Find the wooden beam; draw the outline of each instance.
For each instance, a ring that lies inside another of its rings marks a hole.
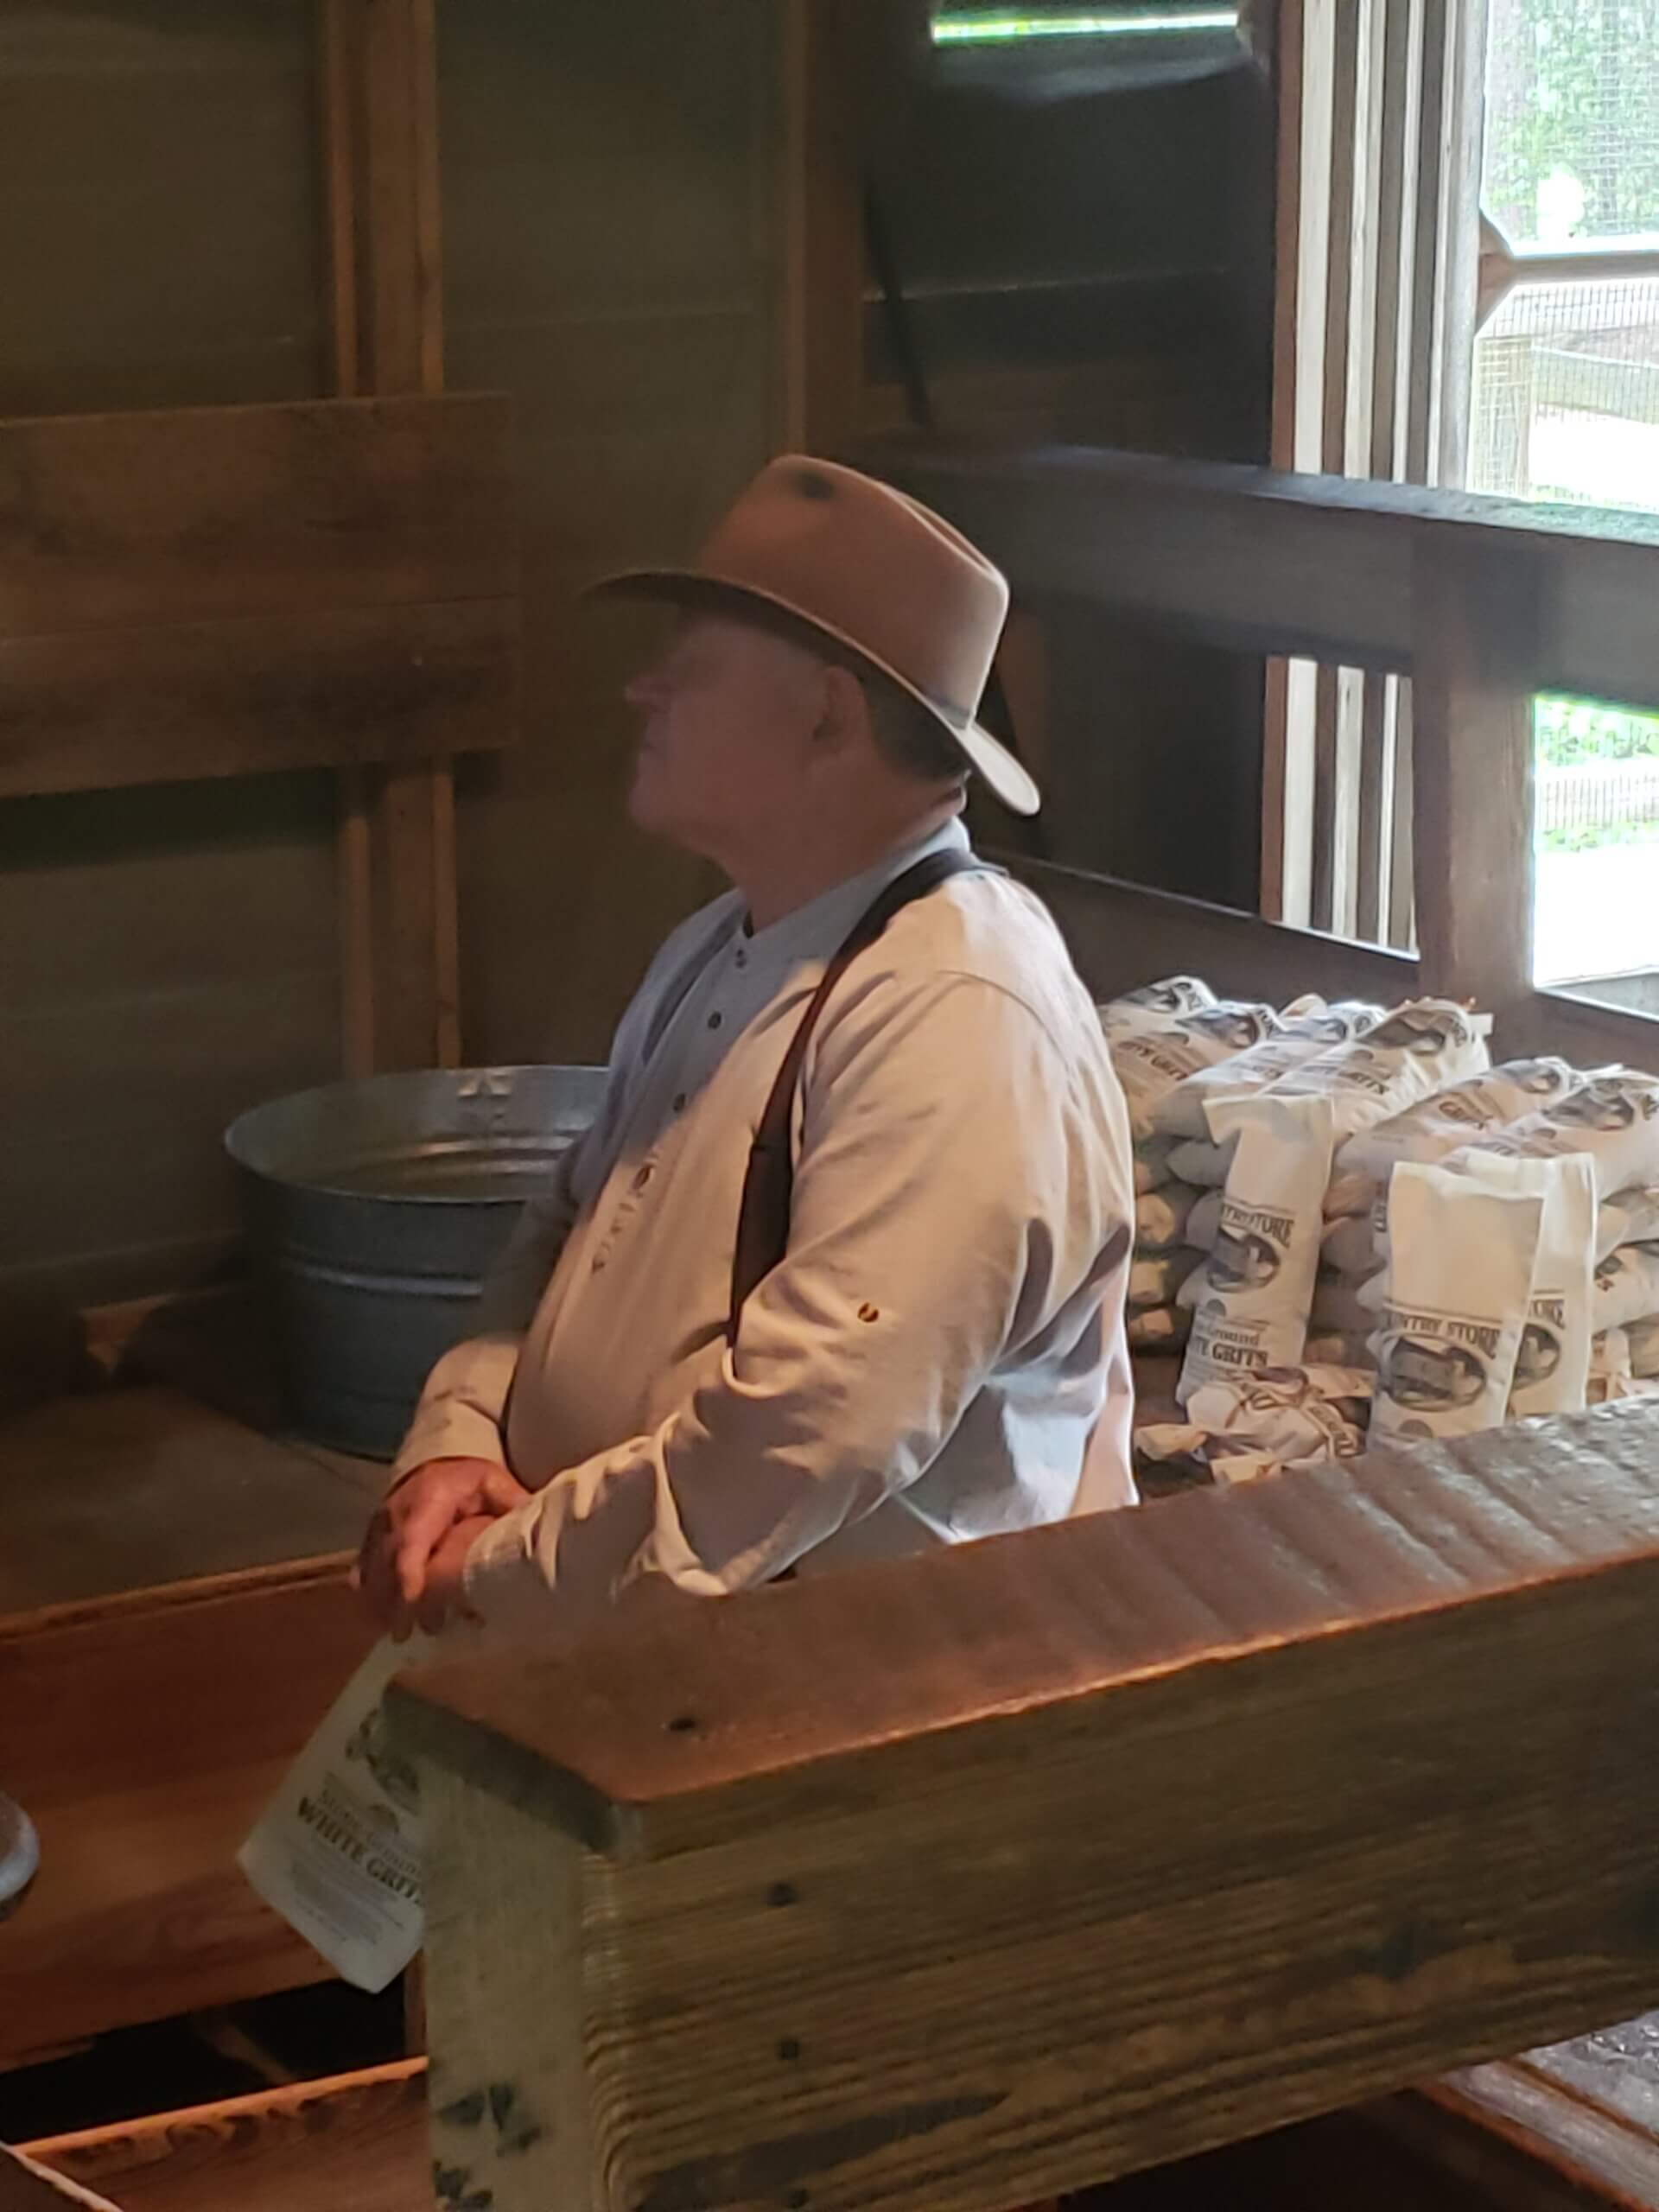
[[[1651,617],[1659,577],[1659,518],[1618,511],[1554,509],[1482,496],[1072,448],[994,454],[894,439],[867,445],[864,460],[953,518],[1010,573],[1017,592],[1079,595],[1208,643],[1409,673],[1413,665],[1417,562],[1440,536],[1456,532],[1471,562],[1527,558],[1535,563],[1536,626],[1511,673],[1518,682],[1640,705],[1659,707],[1659,628]]]
[[[321,16],[325,173],[333,276],[336,371],[344,390],[392,393],[440,391],[443,377],[435,20],[433,0],[325,0]],[[459,957],[452,768],[435,747],[428,760],[389,768],[372,791],[348,781],[342,793],[342,1010],[345,1060],[354,1070],[456,1064],[460,1056]],[[365,816],[371,824],[372,892],[364,864]],[[372,982],[364,973],[365,941],[373,942]]]
[[[1466,535],[1442,531],[1420,545],[1415,565],[1414,764],[1418,941],[1424,986],[1432,992],[1471,999],[1500,1016],[1531,996],[1533,882],[1532,688],[1522,674],[1538,617],[1539,569],[1535,554],[1522,547],[1475,545]]]
[[[512,601],[478,600],[335,611],[0,642],[0,798],[255,773],[344,763],[423,761],[436,746],[464,751],[493,749],[511,741],[516,712],[517,605]]]
[[[784,0],[780,20],[782,145],[780,150],[783,279],[778,413],[780,444],[788,450],[838,453],[859,435],[863,426],[865,245],[856,119],[849,81],[855,0]]]
[[[111,2192],[124,2212],[289,2212],[318,2201],[355,2212],[417,2212],[434,2202],[425,2137],[425,2060],[414,2059],[39,2140],[25,2145],[28,2157],[72,2184]]]
[[[446,2075],[435,2152],[505,2212],[537,2206],[956,2205],[976,2212],[1134,2170],[1630,2012],[1659,1994],[1650,1852],[1659,1783],[1649,1754],[1659,1679],[1644,1628],[1659,1598],[1658,1413],[1638,1405],[1224,1491],[709,1605],[688,1600],[617,1622],[559,1661],[464,1665],[392,1688],[393,1724],[422,1764],[429,1829],[431,2032]],[[491,2083],[512,2126],[491,2123]]]
[[[0,422],[0,642],[67,639],[157,625],[242,621],[425,603],[510,601],[518,591],[507,402],[495,396],[467,396],[303,403]]]

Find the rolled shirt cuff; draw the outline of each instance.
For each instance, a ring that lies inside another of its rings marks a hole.
[[[462,1569],[462,1591],[467,1609],[488,1626],[515,1630],[534,1630],[537,1623],[550,1624],[550,1588],[533,1554],[531,1537],[532,1517],[522,1508],[500,1518],[480,1535],[467,1553]]]
[[[506,1465],[505,1446],[499,1424],[480,1408],[451,1402],[418,1409],[392,1464],[391,1480],[393,1487],[422,1465],[436,1459],[477,1458]]]

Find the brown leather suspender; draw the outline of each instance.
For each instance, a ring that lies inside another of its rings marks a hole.
[[[955,849],[927,855],[894,879],[869,906],[831,958],[786,1050],[753,1141],[744,1181],[734,1256],[727,1342],[735,1344],[741,1308],[755,1287],[785,1257],[789,1233],[793,1181],[791,1130],[793,1103],[806,1051],[823,1006],[851,962],[876,941],[894,913],[956,874],[984,871],[987,865],[968,852]]]

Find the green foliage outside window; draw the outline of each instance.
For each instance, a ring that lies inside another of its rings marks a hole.
[[[1659,0],[1495,0],[1492,12],[1484,203],[1516,243],[1540,237],[1541,187],[1565,235],[1601,238],[1659,231]]]

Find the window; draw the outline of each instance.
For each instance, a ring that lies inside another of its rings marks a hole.
[[[1472,488],[1529,499],[1659,511],[1659,0],[1489,0],[1479,327],[1474,349],[1469,480]],[[1659,832],[1659,719],[1583,701],[1543,699],[1537,705],[1537,860],[1534,970],[1542,984],[1659,976],[1659,906],[1650,889]]]

